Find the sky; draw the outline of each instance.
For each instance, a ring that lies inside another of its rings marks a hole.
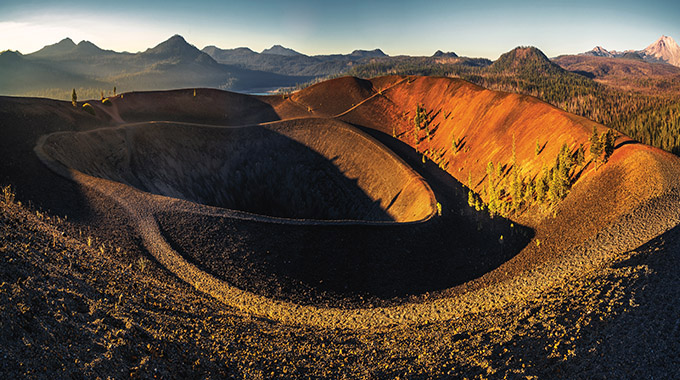
[[[94,1],[3,0],[0,4],[0,51],[17,50],[26,54],[69,37],[76,42],[87,40],[104,49],[133,52],[146,50],[177,34],[200,49],[211,44],[225,49],[245,46],[257,51],[279,44],[308,55],[339,53],[349,53],[356,49],[381,49],[388,55],[429,56],[438,50],[455,52],[462,56],[497,59],[499,55],[518,46],[536,46],[550,57],[587,51],[598,45],[610,50],[643,49],[664,34],[680,42],[680,2],[651,0],[645,2],[624,0],[500,1],[495,0],[467,1],[413,1],[325,0],[281,1],[264,0],[238,1],[210,1],[136,0]]]

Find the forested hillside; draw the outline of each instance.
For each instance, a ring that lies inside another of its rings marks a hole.
[[[600,83],[586,73],[570,72],[552,62],[538,49],[519,47],[503,55],[492,64],[486,65],[480,60],[460,60],[440,61],[429,58],[394,60],[386,59],[355,67],[346,74],[364,78],[390,74],[444,76],[460,78],[490,89],[532,95],[569,112],[584,116],[618,130],[644,143],[658,147],[680,155],[680,94],[674,90],[679,79],[674,76],[658,77],[648,81],[641,75],[634,89],[627,91],[613,85]]]

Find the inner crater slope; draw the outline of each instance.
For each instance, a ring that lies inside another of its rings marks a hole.
[[[43,149],[47,154],[67,167],[92,176],[122,183],[146,192],[185,200],[197,203],[270,217],[316,221],[399,222],[415,222],[427,219],[435,213],[436,200],[428,184],[399,158],[367,135],[344,122],[325,119],[300,119],[267,124],[238,127],[216,127],[174,122],[146,122],[80,132],[53,133],[44,140]]]

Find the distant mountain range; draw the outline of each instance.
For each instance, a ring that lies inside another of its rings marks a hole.
[[[291,87],[319,78],[340,74],[355,65],[366,63],[375,58],[389,57],[379,49],[371,50],[356,50],[349,54],[308,56],[277,44],[257,54],[249,48],[223,49],[213,46],[205,47],[202,51],[190,44],[182,36],[176,35],[154,47],[138,53],[123,53],[102,49],[87,40],[76,44],[69,38],[26,55],[13,51],[0,52],[0,95],[46,96],[65,99],[69,97],[72,88],[78,88],[85,97],[95,97],[104,89],[107,94],[115,86],[119,91],[153,90],[199,87],[206,87],[248,92],[264,91],[281,87]]]
[[[368,62],[373,58],[389,57],[379,49],[369,51],[365,50],[356,50],[346,55],[341,54],[308,56],[280,45],[275,45],[258,53],[246,47],[231,49],[221,49],[215,46],[208,46],[201,50],[210,56],[216,61],[222,64],[237,66],[246,69],[263,71],[284,75],[314,77],[323,77],[341,73],[354,65]]]
[[[115,85],[120,92],[126,91],[205,87],[247,92],[261,92],[282,87],[291,87],[322,78],[346,74],[361,75],[388,73],[435,75],[449,75],[461,70],[488,68],[492,72],[518,71],[546,73],[555,73],[558,67],[536,48],[515,49],[503,55],[495,62],[482,58],[459,57],[456,53],[438,51],[429,57],[389,56],[381,50],[356,50],[348,54],[338,54],[309,56],[280,45],[275,45],[258,53],[246,47],[231,49],[208,46],[201,50],[190,44],[182,36],[176,35],[156,46],[139,53],[116,52],[102,49],[87,40],[76,44],[69,38],[26,55],[13,51],[0,52],[0,95],[40,96],[69,99],[72,88],[77,88],[82,98],[98,97],[101,90],[109,94]],[[569,64],[575,67],[575,62],[591,56],[629,58],[639,61],[680,65],[680,48],[672,38],[664,36],[644,50],[623,52],[609,51],[600,47],[571,59]],[[592,77],[602,68],[594,68],[590,71],[568,67],[564,58],[558,57],[555,61],[567,69]],[[639,67],[640,74],[649,70]]]
[[[211,57],[185,41],[183,37],[176,35],[156,46],[139,53],[120,53],[102,49],[87,41],[83,41],[76,45],[71,39],[67,38],[53,45],[47,46],[34,53],[25,55],[7,50],[0,55],[0,94],[19,95],[33,94],[37,95],[68,92],[71,88],[96,89],[111,89],[115,86],[122,91],[167,89],[194,87],[208,87],[225,89],[242,90],[265,87],[289,86],[308,81],[314,77],[310,76],[295,76],[252,70],[237,66],[218,63]]]
[[[602,57],[615,58],[635,59],[653,63],[666,63],[680,67],[680,46],[670,37],[664,35],[643,50],[628,50],[620,52],[614,50],[609,51],[600,46],[596,46],[593,50],[583,53],[581,55]]]

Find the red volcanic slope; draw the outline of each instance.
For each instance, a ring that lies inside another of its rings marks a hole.
[[[301,104],[312,107],[315,115],[336,116],[339,108],[335,105],[324,108],[324,104],[334,99],[346,106],[354,104],[354,108],[337,117],[344,121],[378,130],[388,135],[395,131],[400,140],[414,147],[413,120],[417,106],[421,104],[429,113],[431,120],[432,140],[423,139],[418,147],[421,152],[431,150],[442,152],[446,171],[466,186],[470,176],[473,190],[480,192],[485,183],[487,162],[511,166],[514,141],[517,162],[523,176],[533,178],[552,165],[562,145],[566,143],[572,151],[583,144],[588,158],[589,139],[594,126],[600,134],[607,128],[588,119],[567,113],[533,97],[488,90],[458,79],[427,77],[399,77],[391,76],[362,81],[352,78],[341,78],[321,83],[304,90],[293,97]],[[609,163],[596,170],[590,163],[581,174],[571,193],[554,212],[557,218],[533,217],[522,221],[537,229],[537,236],[564,247],[581,242],[617,219],[675,187],[675,180],[680,174],[680,159],[664,151],[637,143],[623,135],[617,139],[617,147]],[[451,143],[454,137],[464,144],[462,149],[454,154]],[[371,94],[360,102],[356,93],[364,94],[372,83]],[[535,154],[537,142],[542,148],[540,154]],[[315,104],[305,103],[306,99],[315,99]],[[344,94],[350,94],[347,100],[343,99]]]

